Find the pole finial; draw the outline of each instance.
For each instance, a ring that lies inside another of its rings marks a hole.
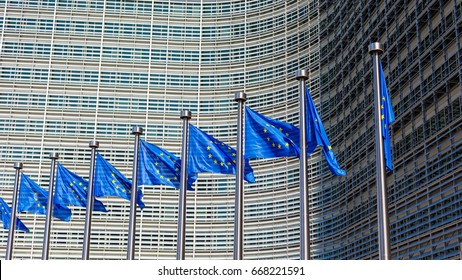
[[[15,162],[13,165],[14,168],[17,169],[22,169],[23,167],[23,163],[19,162]]]
[[[371,55],[375,53],[382,54],[383,52],[383,46],[382,44],[378,42],[373,42],[375,43],[371,43],[368,48],[369,54],[371,54]]]
[[[182,119],[186,118],[187,119],[191,119],[191,117],[192,115],[190,110],[185,109],[183,110],[182,110],[180,114],[180,118]]]
[[[136,134],[134,135],[139,134],[139,135],[143,134],[143,128],[139,126],[134,126],[132,129],[132,134]]]
[[[57,152],[50,152],[49,157],[51,159],[58,159],[59,157],[59,153]]]
[[[246,94],[243,92],[237,92],[236,91],[234,100],[238,102],[241,101],[245,102],[247,99]]]
[[[99,146],[99,142],[95,140],[91,140],[89,143],[89,147],[92,148],[98,148]]]
[[[296,71],[296,79],[299,80],[307,80],[308,78],[308,71],[305,69],[301,69]]]

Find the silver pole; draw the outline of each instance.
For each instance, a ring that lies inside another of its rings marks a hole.
[[[300,123],[300,192],[299,196],[300,204],[300,260],[310,260],[310,251],[309,208],[308,190],[307,167],[307,154],[306,131],[306,92],[305,88],[308,77],[308,71],[303,69],[296,71],[296,78],[299,82],[300,102],[299,125]]]
[[[379,253],[379,259],[384,260],[390,260],[390,247],[389,228],[387,199],[385,170],[384,147],[383,139],[381,133],[382,129],[381,114],[381,102],[382,94],[380,85],[379,66],[379,55],[383,53],[383,48],[381,44],[376,42],[369,45],[369,53],[371,54],[373,62],[373,83],[375,95],[374,94],[375,120],[375,132],[376,152],[377,194],[378,225]]]
[[[89,142],[89,146],[92,150],[91,151],[91,161],[90,168],[88,189],[87,198],[87,203],[85,223],[84,233],[84,237],[82,255],[82,260],[88,260],[89,256],[91,233],[91,225],[92,215],[94,204],[94,184],[95,166],[96,150],[99,146],[99,142],[94,140]]]
[[[191,118],[191,112],[188,110],[182,110],[180,116],[183,122],[182,148],[181,157],[181,169],[179,201],[178,219],[177,242],[177,260],[185,260],[185,230],[186,208],[186,204],[187,176],[188,147],[189,137],[189,121]]]
[[[48,195],[47,208],[45,228],[43,244],[42,251],[42,260],[49,260],[49,250],[50,234],[51,222],[52,222],[53,206],[54,182],[56,161],[59,157],[59,153],[55,152],[51,152],[49,155],[50,160],[51,158],[50,174],[49,191]]]
[[[23,167],[23,163],[17,162],[12,166],[16,169],[15,173],[15,177],[13,194],[11,211],[10,224],[7,244],[6,255],[5,259],[7,260],[11,260],[12,258],[14,238],[17,222],[16,220],[18,194],[20,178],[21,174],[20,172]]]
[[[244,108],[244,104],[246,100],[246,94],[243,92],[235,93],[235,99],[238,103],[237,133],[237,147],[236,170],[236,178],[235,201],[235,208],[234,231],[234,260],[243,260],[243,250],[244,245],[243,238],[243,220],[244,184],[244,180],[243,176],[244,172],[244,166],[245,164],[243,154],[243,142],[244,116],[245,112]]]
[[[132,182],[130,204],[130,209],[129,228],[128,237],[127,256],[127,260],[133,260],[134,258],[135,243],[136,221],[137,204],[138,190],[137,184],[138,168],[139,144],[140,139],[140,135],[143,134],[143,128],[137,126],[133,128],[131,133],[135,135],[134,150],[134,155],[132,175]]]

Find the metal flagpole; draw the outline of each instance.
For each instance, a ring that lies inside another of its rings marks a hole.
[[[181,168],[180,181],[179,200],[178,219],[177,242],[177,260],[185,260],[185,230],[186,208],[186,196],[188,175],[187,174],[188,149],[189,135],[189,121],[191,118],[191,111],[187,110],[182,110],[180,116],[183,122],[182,148],[181,157]]]
[[[299,124],[300,126],[300,194],[300,253],[300,260],[310,260],[310,253],[309,208],[307,170],[307,154],[306,131],[306,81],[308,78],[308,71],[303,69],[296,71],[296,78],[299,82],[300,102]]]
[[[379,55],[383,53],[383,48],[381,44],[376,42],[369,45],[369,53],[371,54],[373,62],[373,83],[375,95],[374,94],[375,120],[375,127],[376,157],[377,189],[377,198],[379,245],[379,259],[384,260],[390,260],[390,248],[389,227],[387,197],[385,175],[384,145],[382,136],[381,107],[381,102],[382,94],[380,85],[379,66]]]
[[[99,142],[94,140],[89,142],[89,147],[92,149],[91,154],[91,159],[89,179],[87,198],[87,203],[85,223],[84,233],[84,237],[82,255],[82,260],[89,260],[89,254],[91,234],[91,223],[92,215],[94,204],[94,184],[95,166],[96,150],[99,146]]]
[[[11,211],[10,224],[7,244],[6,255],[5,259],[7,260],[11,260],[12,258],[13,247],[15,230],[16,230],[17,221],[16,220],[18,194],[20,178],[21,174],[20,172],[23,167],[23,163],[17,162],[12,166],[16,169],[13,194]]]
[[[133,128],[131,133],[135,135],[134,150],[134,155],[132,175],[132,182],[130,204],[130,209],[129,228],[128,237],[127,256],[127,260],[134,260],[135,241],[136,221],[137,204],[138,190],[137,182],[138,170],[139,144],[140,136],[143,132],[143,128],[137,126]]]
[[[237,147],[236,170],[236,178],[235,201],[235,208],[234,231],[234,260],[243,260],[243,217],[244,179],[243,181],[244,166],[245,164],[243,154],[243,143],[244,115],[245,111],[244,108],[244,104],[246,100],[246,94],[243,92],[235,93],[235,99],[238,103],[237,134]]]
[[[51,152],[49,155],[50,160],[51,158],[50,174],[49,189],[47,205],[46,219],[44,237],[42,251],[42,260],[49,260],[49,250],[50,232],[53,210],[53,203],[54,185],[55,169],[56,161],[59,157],[59,153],[55,152]]]

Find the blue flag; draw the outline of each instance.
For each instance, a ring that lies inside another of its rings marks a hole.
[[[188,173],[195,173],[208,172],[224,174],[236,174],[236,157],[237,153],[235,149],[232,148],[228,145],[216,139],[190,124],[189,154],[188,163]],[[244,179],[249,182],[255,182],[254,174],[248,159],[245,159]]]
[[[329,141],[324,128],[320,117],[317,111],[308,89],[306,86],[306,103],[307,110],[306,115],[307,145],[307,153],[310,154],[317,148],[318,144],[323,148],[323,152],[329,167],[332,173],[338,176],[346,176],[346,171],[341,169],[336,159]]]
[[[94,192],[96,197],[111,196],[115,196],[130,200],[131,194],[131,189],[132,183],[121,173],[98,153],[97,152],[96,159],[95,175]],[[141,189],[138,189],[137,203],[142,210],[145,206],[142,200],[143,193],[142,193]]]
[[[86,209],[87,203],[87,195],[88,181],[84,179],[78,175],[72,172],[67,169],[59,163],[58,164],[56,179],[56,185],[54,197],[54,203],[65,206],[70,205],[85,207]],[[101,201],[94,199],[94,205],[93,210],[103,212],[108,212],[104,205]]]
[[[381,116],[380,116],[382,124],[382,135],[384,142],[384,154],[386,167],[391,171],[393,170],[392,157],[390,138],[388,128],[389,130],[389,125],[395,121],[395,118],[392,106],[392,103],[389,96],[383,71],[381,61],[379,64],[380,70],[379,74],[380,78],[380,84],[382,96],[381,99]]]
[[[48,191],[42,188],[25,174],[23,173],[21,177],[21,181],[20,186],[18,204],[18,212],[26,212],[46,215],[47,210],[48,196]],[[53,203],[53,216],[61,220],[69,222],[72,214],[70,209],[65,206],[60,205]]]
[[[11,217],[11,209],[5,201],[1,198],[0,197],[1,211],[1,216],[3,224],[3,228],[5,229],[9,229],[10,225]],[[18,218],[16,218],[16,230],[18,230],[26,232],[30,232],[30,231],[22,221]]]
[[[248,158],[272,158],[290,156],[295,156],[299,157],[300,151],[298,146],[300,134],[300,130],[291,124],[269,118],[252,110],[248,107],[246,107],[245,130],[245,156]]]
[[[177,189],[179,188],[181,167],[181,160],[171,153],[155,145],[142,140],[140,142],[139,166],[138,179],[138,185],[164,185],[171,186]],[[197,178],[194,173],[188,176],[187,190],[193,190],[192,185]]]

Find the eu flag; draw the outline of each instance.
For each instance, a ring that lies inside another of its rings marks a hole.
[[[380,61],[379,65],[380,69],[379,73],[380,79],[380,84],[382,96],[381,99],[381,116],[380,116],[382,124],[382,135],[384,142],[384,154],[386,167],[391,171],[393,170],[392,157],[390,138],[388,130],[389,129],[389,125],[395,121],[395,118],[390,97],[389,96],[383,71],[382,64]]]
[[[62,165],[58,163],[54,201],[55,204],[64,205],[62,206],[71,205],[85,207],[86,209],[87,203],[87,195],[88,181],[84,179],[78,175],[72,172],[67,169]],[[108,212],[104,205],[101,201],[94,199],[94,205],[93,210],[103,212]]]
[[[132,183],[121,173],[98,153],[97,152],[96,159],[95,175],[94,192],[96,197],[109,196],[117,196],[125,199],[130,201],[131,193],[131,189]],[[142,200],[142,190],[138,189],[137,203],[142,210],[145,206]]]
[[[20,186],[18,204],[18,212],[26,212],[45,215],[47,211],[48,195],[48,191],[42,188],[25,174],[23,173],[21,177],[21,181]],[[70,209],[65,206],[53,203],[53,216],[61,220],[69,222],[72,214]]]
[[[1,216],[3,224],[3,228],[5,229],[9,229],[10,225],[11,217],[11,209],[5,201],[1,198],[0,197],[1,211]],[[26,232],[30,232],[30,231],[24,223],[18,218],[16,218],[16,230],[20,230]]]
[[[164,185],[171,186],[177,189],[179,189],[181,165],[181,160],[171,153],[155,145],[142,140],[141,139],[140,144],[139,164],[138,181],[138,185]],[[188,176],[187,190],[193,190],[192,185],[197,178],[194,174]]]
[[[316,148],[319,144],[323,148],[323,152],[328,164],[329,168],[334,175],[341,176],[346,176],[346,171],[341,169],[336,159],[329,141],[319,115],[309,92],[308,87],[306,87],[306,103],[307,110],[306,115],[307,145],[307,153],[311,154]]]
[[[290,156],[295,156],[299,157],[300,151],[298,146],[300,133],[299,129],[291,124],[273,119],[267,117],[252,110],[248,107],[246,107],[245,130],[245,156],[248,158],[272,158]]]
[[[189,155],[188,162],[188,169],[189,173],[193,173],[208,172],[224,174],[236,174],[236,157],[237,153],[235,149],[207,134],[194,126],[190,123]],[[245,159],[244,179],[249,182],[255,182],[254,174],[248,159]]]

